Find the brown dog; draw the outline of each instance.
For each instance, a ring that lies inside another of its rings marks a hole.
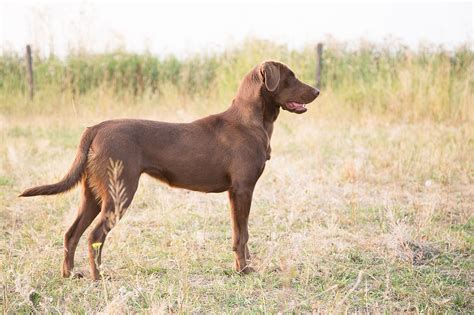
[[[245,76],[229,109],[222,113],[206,117],[190,123],[172,123],[127,119],[106,121],[86,129],[81,139],[74,162],[66,176],[56,184],[39,186],[26,190],[20,196],[50,195],[68,191],[80,182],[82,186],[82,194],[77,217],[64,236],[64,260],[61,275],[69,277],[73,268],[75,250],[82,234],[98,215],[97,222],[90,233],[88,242],[90,266],[93,279],[99,279],[101,253],[106,236],[116,222],[117,208],[120,208],[119,219],[130,204],[136,191],[141,173],[146,173],[172,186],[202,192],[228,192],[231,206],[233,250],[235,254],[236,271],[246,273],[253,270],[246,264],[249,256],[247,245],[248,237],[248,219],[254,187],[264,169],[266,161],[270,158],[270,142],[274,123],[278,116],[280,108],[298,114],[306,112],[306,105],[318,97],[319,91],[299,81],[287,66],[279,62],[267,61],[257,66]],[[115,174],[115,181],[123,186],[113,191],[110,185],[110,161],[120,161],[121,172]]]

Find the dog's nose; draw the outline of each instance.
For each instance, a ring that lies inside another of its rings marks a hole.
[[[315,88],[313,89],[314,91],[313,92],[315,96],[315,98],[319,96],[320,92],[319,89]]]

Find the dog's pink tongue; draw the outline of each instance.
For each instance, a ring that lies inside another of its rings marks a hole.
[[[304,104],[299,103],[295,102],[288,102],[287,105],[291,109],[304,108]]]

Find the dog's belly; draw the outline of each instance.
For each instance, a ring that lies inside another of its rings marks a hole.
[[[206,192],[222,192],[227,190],[230,186],[230,181],[225,171],[207,167],[205,168],[198,166],[200,165],[193,164],[193,165],[182,167],[170,167],[166,168],[156,167],[149,168],[144,170],[145,173],[173,187],[181,188],[195,191]]]

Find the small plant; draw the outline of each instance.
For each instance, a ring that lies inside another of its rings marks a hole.
[[[114,211],[112,211],[107,213],[108,219],[107,221],[109,230],[115,226],[117,222],[121,219],[125,211],[126,210],[124,206],[127,201],[126,190],[124,186],[123,181],[119,179],[122,173],[123,169],[123,162],[119,160],[115,161],[113,159],[109,159],[110,164],[108,169],[109,183],[109,192],[111,196],[114,203]]]

